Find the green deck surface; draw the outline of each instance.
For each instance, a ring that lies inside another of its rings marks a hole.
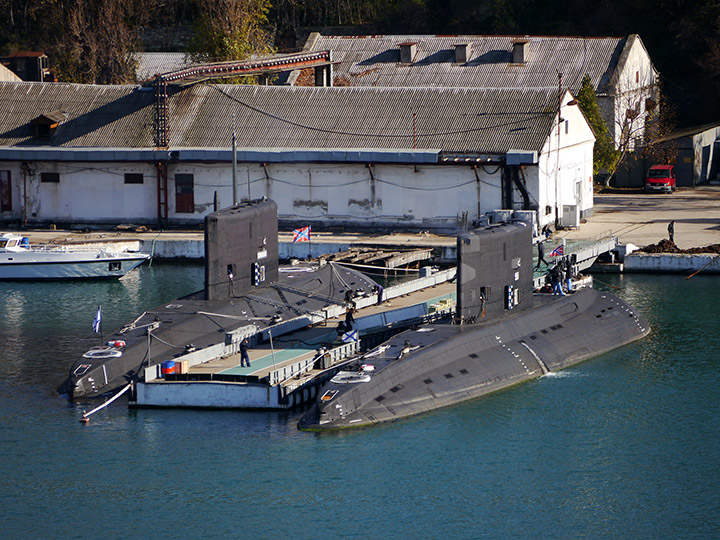
[[[251,367],[242,367],[238,366],[221,371],[220,374],[239,375],[248,375],[260,369],[268,368],[294,358],[305,354],[315,352],[314,348],[309,349],[305,348],[291,348],[289,349],[280,349],[275,351],[274,355],[271,353],[251,361]]]

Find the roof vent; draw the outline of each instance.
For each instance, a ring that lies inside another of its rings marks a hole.
[[[416,54],[416,42],[407,42],[399,44],[400,52],[400,62],[406,64],[412,63],[414,58]]]
[[[60,123],[67,119],[67,113],[60,110],[56,110],[50,112],[44,113],[32,120],[32,124],[34,125],[35,133],[35,138],[50,138],[54,133]]]
[[[472,54],[472,43],[462,43],[460,44],[455,44],[455,63],[461,63],[463,64],[469,62],[470,58]]]
[[[519,40],[513,43],[513,57],[512,62],[518,64],[526,63],[528,59],[529,47],[529,41],[525,40]]]

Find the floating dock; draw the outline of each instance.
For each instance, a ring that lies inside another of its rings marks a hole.
[[[249,350],[251,367],[242,367],[237,348],[228,347],[226,352],[221,345],[185,354],[176,362],[174,373],[164,373],[161,363],[147,368],[131,394],[130,405],[138,407],[228,408],[247,409],[289,409],[314,400],[319,387],[341,369],[344,363],[362,348],[371,347],[398,332],[411,326],[449,316],[453,313],[456,299],[454,284],[448,283],[456,276],[456,268],[451,268],[420,277],[384,289],[382,305],[373,298],[356,298],[355,328],[359,340],[346,333],[338,333],[337,326],[345,320],[346,310],[340,305],[331,313],[319,313],[315,324],[278,337],[264,331],[262,342]]]

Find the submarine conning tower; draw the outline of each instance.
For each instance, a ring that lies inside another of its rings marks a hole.
[[[482,322],[495,319],[512,311],[530,307],[532,303],[532,278],[533,274],[532,245],[532,228],[523,222],[511,222],[484,226],[458,236],[457,243],[458,274],[457,281],[457,315],[459,322],[466,323]]]
[[[277,206],[274,201],[264,198],[240,203],[210,214],[205,219],[205,299],[210,300],[217,300],[244,294],[255,287],[278,281],[278,231]]]

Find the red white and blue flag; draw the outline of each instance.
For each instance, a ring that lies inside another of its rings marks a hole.
[[[310,240],[311,226],[307,226],[302,228],[294,230],[293,233],[293,243],[302,242],[309,242]]]
[[[550,252],[550,257],[564,256],[564,247],[562,244],[553,249],[551,253]]]

